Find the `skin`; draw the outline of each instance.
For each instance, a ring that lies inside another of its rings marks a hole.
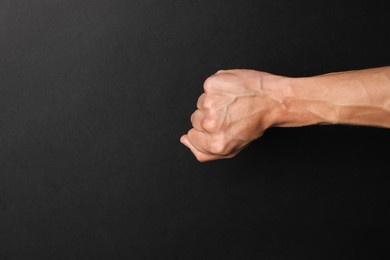
[[[197,109],[191,116],[192,128],[186,134],[181,137],[180,141],[192,151],[198,161],[202,162],[233,157],[252,142],[262,136],[269,127],[297,127],[318,124],[336,124],[355,125],[390,128],[390,66],[370,69],[332,73],[310,77],[294,78],[281,76],[259,71],[242,69],[221,70],[207,78],[204,83],[204,93],[198,98]]]

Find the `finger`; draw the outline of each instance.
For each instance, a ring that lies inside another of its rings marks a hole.
[[[199,131],[204,131],[202,127],[202,120],[203,122],[204,115],[201,110],[197,109],[191,116],[191,121],[193,128],[197,129]]]
[[[200,95],[197,102],[197,108],[201,110],[203,107],[204,97],[205,99],[206,94],[204,93]]]
[[[213,138],[208,134],[205,132],[199,131],[193,128],[193,129],[189,130],[187,136],[190,143],[199,151],[206,154],[213,155],[217,156],[222,158],[223,157],[227,155],[229,153],[225,153],[226,147],[224,147],[224,144],[221,139],[220,142],[217,138],[219,137],[213,137]]]
[[[201,152],[194,147],[190,142],[187,135],[183,135],[180,140],[184,145],[188,147],[197,159],[198,161],[203,162],[220,159],[218,156],[206,154]]]
[[[212,154],[206,149],[207,147],[207,143],[208,135],[201,131],[199,131],[197,130],[193,128],[189,130],[187,134],[187,138],[193,147],[194,147],[199,151],[206,154]]]

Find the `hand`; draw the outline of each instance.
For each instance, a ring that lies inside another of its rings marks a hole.
[[[234,69],[236,70],[221,70],[204,81],[204,92],[199,98],[197,104],[197,110],[192,114],[191,119],[193,128],[185,135],[181,137],[180,141],[189,148],[200,162],[232,157],[239,153],[241,150],[263,134],[265,130],[275,124],[282,98],[281,91],[275,91],[278,87],[275,83],[283,77],[263,72],[252,70]]]

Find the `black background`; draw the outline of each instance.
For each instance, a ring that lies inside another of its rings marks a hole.
[[[200,164],[178,139],[191,128],[189,119],[206,78],[220,69],[250,68],[293,77],[307,76],[337,71],[390,65],[390,16],[387,8],[377,2],[362,3],[354,1],[206,1],[44,0],[0,0],[0,259],[380,259],[388,258],[390,198],[389,155],[390,133],[387,129],[345,126],[315,126],[299,128],[274,128],[233,159]]]

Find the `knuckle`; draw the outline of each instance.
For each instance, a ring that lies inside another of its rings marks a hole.
[[[190,129],[187,133],[187,135],[188,139],[191,144],[195,141],[193,140],[197,140],[194,138],[194,129]]]
[[[205,118],[202,122],[202,128],[207,131],[212,132],[216,130],[217,130],[217,120],[215,118],[211,117],[209,117]]]
[[[199,120],[199,118],[201,115],[200,116],[200,112],[199,110],[195,110],[191,115],[190,119],[192,123],[196,120]]]
[[[203,87],[205,91],[206,92],[211,90],[215,84],[215,77],[213,76],[211,76],[207,78],[204,82]]]
[[[197,101],[197,108],[199,109],[203,107],[203,105],[205,97],[205,93],[201,94],[203,95],[200,95]]]
[[[210,109],[208,110],[212,109],[214,103],[212,99],[210,98],[206,99],[205,99],[203,103],[203,108],[206,109]]]
[[[214,154],[223,155],[226,151],[226,142],[221,138],[216,138],[210,142],[209,145],[209,151]]]

